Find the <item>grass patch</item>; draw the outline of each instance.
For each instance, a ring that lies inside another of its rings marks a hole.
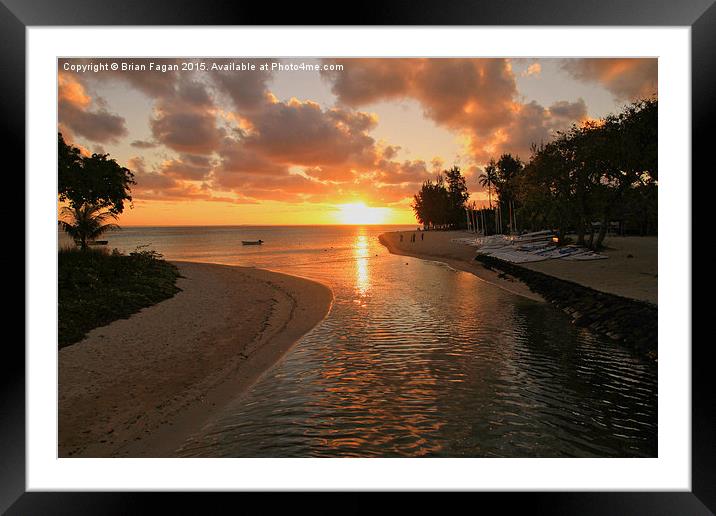
[[[89,331],[121,318],[126,318],[144,308],[171,297],[181,290],[175,284],[180,275],[176,267],[162,259],[162,255],[154,251],[138,250],[127,255],[115,251],[111,253],[92,249],[85,251],[71,249],[58,251],[58,346],[62,348],[82,340]]]

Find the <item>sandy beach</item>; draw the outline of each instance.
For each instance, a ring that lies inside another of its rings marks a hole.
[[[647,301],[654,304],[658,304],[658,237],[618,236],[610,236],[605,239],[606,249],[600,252],[608,256],[606,260],[583,261],[549,260],[541,262],[522,264],[525,268],[537,271],[601,291],[636,300]]]
[[[177,284],[183,290],[171,298],[124,319],[91,331],[85,339],[59,351],[59,457],[170,457],[188,435],[200,429],[204,421],[227,402],[244,392],[302,336],[327,315],[333,299],[332,291],[322,284],[302,278],[259,269],[176,261],[182,275]]]
[[[607,248],[602,252],[610,258],[606,260],[582,261],[550,260],[521,266],[601,291],[629,298],[657,303],[658,295],[658,249],[656,237],[608,237],[605,241]],[[486,269],[482,264],[475,262],[475,248],[452,242],[453,238],[468,237],[473,234],[460,231],[432,231],[420,232],[402,232],[404,241],[400,241],[401,232],[381,234],[381,241],[392,253],[442,261],[456,268],[471,272],[482,279],[514,293],[537,300],[543,300],[541,296],[531,291],[525,284],[514,278],[500,277],[499,273]],[[411,242],[410,236],[416,233],[416,242]]]

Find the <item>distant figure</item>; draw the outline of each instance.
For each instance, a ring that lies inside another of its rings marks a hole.
[[[421,232],[421,240],[424,240],[424,233]]]
[[[400,242],[403,242],[403,235],[401,232],[400,237]]]

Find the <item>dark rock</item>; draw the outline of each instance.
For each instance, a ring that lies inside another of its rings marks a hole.
[[[571,316],[574,324],[617,341],[649,357],[656,357],[658,333],[658,310],[657,306],[647,302],[629,299],[595,290],[575,283],[550,276],[489,256],[477,256],[476,259],[487,269],[501,271],[500,277],[507,274],[522,281],[533,291],[538,293],[554,306]]]

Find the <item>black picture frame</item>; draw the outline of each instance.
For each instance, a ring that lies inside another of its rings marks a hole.
[[[716,89],[716,6],[713,0],[695,0],[672,2],[665,0],[519,0],[446,2],[433,0],[363,2],[347,16],[335,5],[302,5],[277,7],[265,2],[206,0],[199,2],[186,0],[162,1],[139,0],[106,2],[94,0],[0,0],[0,70],[3,74],[0,101],[6,149],[25,149],[25,30],[32,26],[119,25],[317,25],[429,25],[596,26],[691,26],[692,116],[692,169],[704,171],[714,167],[707,159],[707,140],[716,102],[711,98]],[[496,501],[502,510],[525,506],[537,513],[622,514],[711,514],[716,512],[716,406],[712,399],[715,386],[711,369],[713,352],[705,339],[692,345],[692,488],[691,492],[487,493],[478,496]],[[0,510],[9,514],[118,514],[143,512],[150,508],[151,499],[158,497],[165,503],[167,494],[135,493],[49,493],[25,492],[25,352],[14,339],[6,339],[0,364]],[[348,507],[358,510],[367,502],[357,499]],[[411,502],[426,508],[422,495],[417,495]],[[211,507],[206,494],[201,502],[206,513]],[[179,502],[187,509],[185,497]],[[687,346],[690,342],[669,344]]]

